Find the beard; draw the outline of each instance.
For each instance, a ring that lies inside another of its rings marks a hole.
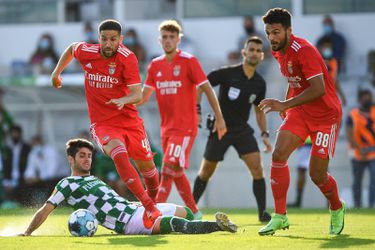
[[[118,47],[112,50],[106,50],[103,48],[101,48],[101,54],[107,58],[114,56],[118,48]]]
[[[279,51],[286,47],[286,46],[288,42],[287,34],[285,32],[285,36],[284,39],[280,42],[279,46],[275,47],[273,47],[275,46],[271,44],[271,47],[273,51]]]

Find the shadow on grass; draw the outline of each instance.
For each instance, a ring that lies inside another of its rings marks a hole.
[[[149,248],[155,246],[157,246],[162,244],[166,244],[169,242],[165,239],[163,238],[166,236],[158,235],[152,235],[152,237],[148,236],[135,236],[117,235],[119,236],[113,235],[100,235],[94,237],[102,236],[105,237],[112,236],[109,238],[107,243],[101,243],[95,242],[97,243],[86,242],[85,240],[79,241],[76,240],[74,243],[83,244],[102,245],[105,249],[105,245],[117,245],[133,247],[145,247]]]
[[[353,249],[360,246],[373,244],[375,243],[375,239],[369,239],[350,237],[351,236],[346,234],[342,234],[340,235],[334,236],[327,238],[321,238],[294,236],[276,236],[279,237],[283,237],[292,239],[307,240],[323,241],[320,246],[320,248],[349,248]]]

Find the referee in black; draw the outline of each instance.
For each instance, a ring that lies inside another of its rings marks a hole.
[[[211,131],[206,146],[204,155],[199,172],[194,184],[193,195],[197,204],[206,187],[208,181],[213,174],[219,162],[223,160],[227,150],[232,144],[238,153],[240,158],[244,161],[250,172],[253,178],[253,190],[257,203],[259,214],[259,220],[262,222],[267,222],[271,219],[270,215],[266,211],[266,189],[261,158],[257,142],[253,134],[254,132],[253,128],[247,123],[252,106],[254,107],[257,123],[261,131],[261,135],[265,148],[264,152],[272,152],[272,147],[269,140],[269,136],[265,114],[258,108],[258,104],[265,98],[266,88],[265,80],[256,72],[257,65],[262,61],[264,56],[263,49],[263,41],[258,37],[254,36],[247,39],[241,52],[244,61],[240,64],[231,66],[212,71],[208,76],[209,81],[212,86],[216,86],[220,85],[219,96],[219,102],[228,130],[225,136],[219,141],[217,133]],[[202,93],[198,93],[198,101]],[[200,111],[200,106],[198,103],[198,114]]]

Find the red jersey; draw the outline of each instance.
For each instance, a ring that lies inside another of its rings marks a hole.
[[[91,123],[101,122],[124,114],[125,123],[130,126],[139,124],[140,119],[135,105],[125,105],[123,109],[119,110],[114,104],[106,104],[109,100],[119,98],[128,95],[130,91],[127,86],[141,84],[138,68],[138,62],[134,53],[121,44],[113,57],[105,59],[101,57],[99,44],[89,44],[82,42],[76,45],[74,49],[74,56],[79,62],[84,70],[85,80],[85,90],[89,116]]]
[[[148,73],[144,86],[153,88],[156,92],[156,98],[158,103],[161,119],[161,134],[165,136],[176,135],[195,135],[197,131],[196,93],[196,87],[207,82],[207,77],[203,71],[199,62],[195,57],[185,52],[179,51],[170,64],[164,55],[153,59],[148,68]]]
[[[308,80],[319,75],[323,75],[325,87],[325,94],[322,96],[311,102],[303,104],[295,108],[302,108],[306,114],[314,120],[322,121],[340,121],[342,113],[341,104],[336,94],[334,83],[328,71],[324,61],[317,49],[305,39],[299,38],[292,35],[290,45],[287,49],[284,55],[278,51],[276,52],[272,51],[273,55],[279,63],[281,72],[288,80],[290,90],[289,97],[293,97],[298,95],[310,86]]]

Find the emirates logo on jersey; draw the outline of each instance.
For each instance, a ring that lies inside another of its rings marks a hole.
[[[293,66],[291,61],[288,61],[287,66],[288,71],[291,75],[293,72]]]
[[[115,62],[111,62],[108,66],[109,66],[109,70],[108,71],[110,75],[113,75],[115,73],[116,63]]]
[[[173,75],[176,77],[180,75],[181,66],[180,65],[176,65],[173,69]]]

